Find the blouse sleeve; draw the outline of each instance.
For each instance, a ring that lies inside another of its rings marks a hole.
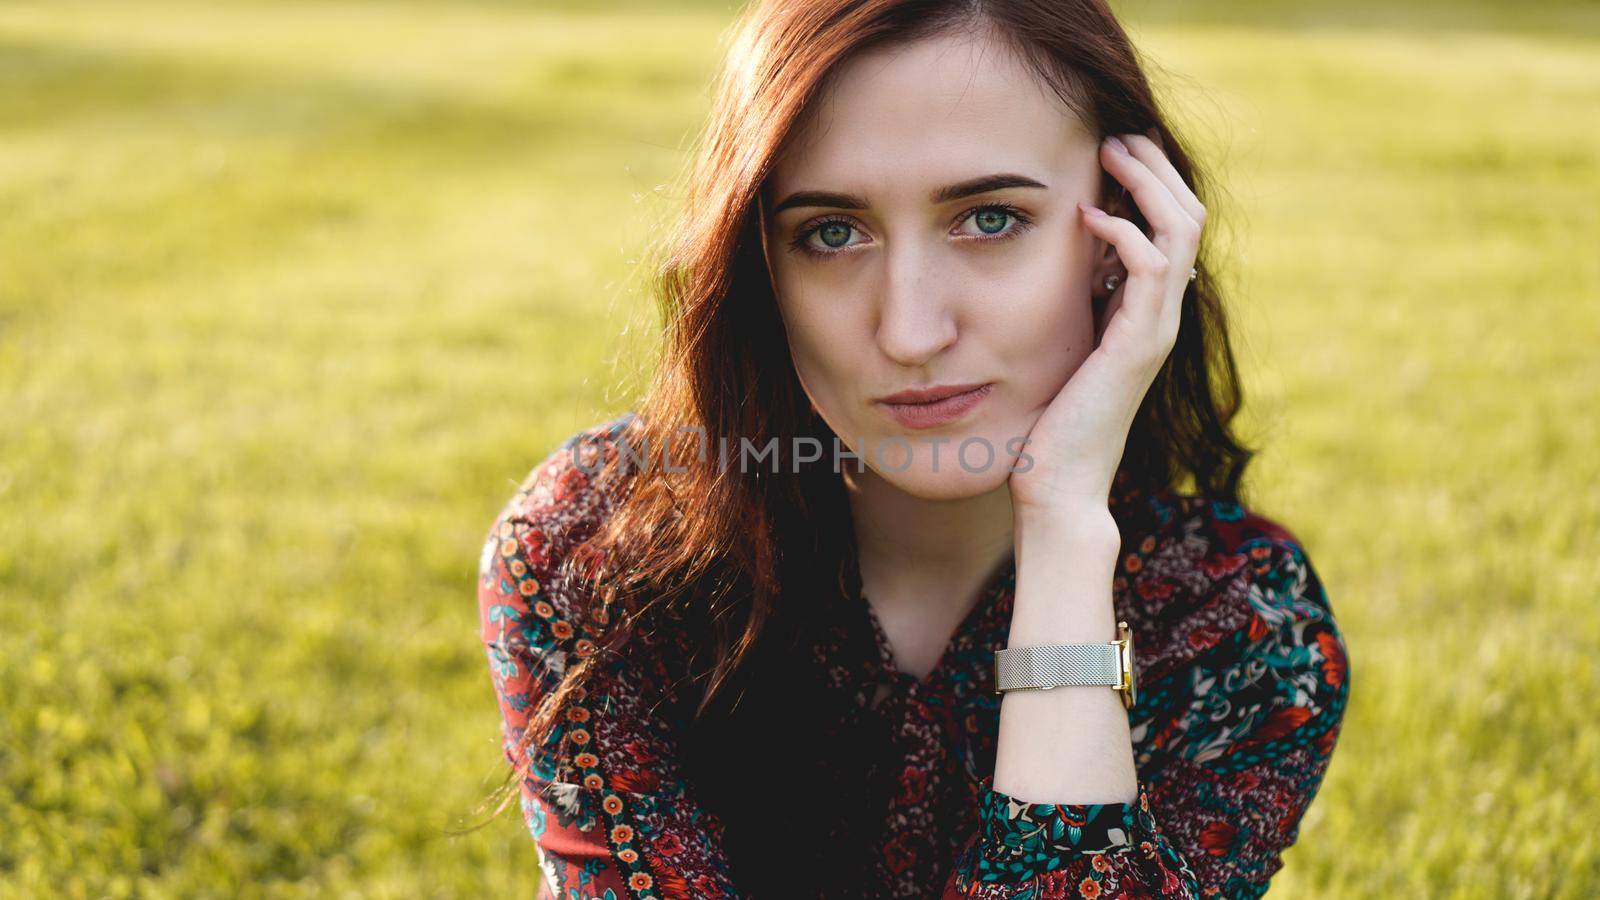
[[[1248,558],[1242,574],[1249,611],[1245,624],[1198,657],[1140,689],[1133,715],[1146,748],[1134,802],[1089,805],[1033,803],[993,790],[992,775],[982,780],[978,829],[962,849],[944,890],[944,898],[1099,897],[1139,896],[1256,898],[1282,864],[1281,853],[1295,840],[1302,815],[1321,785],[1339,730],[1349,690],[1347,655],[1321,583],[1298,544],[1280,540],[1241,550]]]
[[[517,747],[530,715],[559,683],[568,663],[594,649],[593,636],[579,624],[577,590],[569,594],[556,569],[565,550],[575,503],[555,498],[577,496],[583,489],[583,472],[548,461],[529,478],[495,521],[483,545],[477,587],[482,637],[503,723],[502,744],[505,759],[517,768],[532,762],[520,783],[521,808],[535,845],[546,891],[565,900],[736,896],[723,850],[721,821],[703,809],[680,773],[674,732],[667,718],[645,700],[640,684],[663,684],[664,669],[651,654],[626,654],[605,665],[545,742],[526,753]]]

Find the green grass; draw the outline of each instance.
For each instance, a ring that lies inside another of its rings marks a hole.
[[[499,780],[498,720],[477,635],[473,581],[480,539],[517,479],[561,437],[627,404],[649,359],[654,317],[633,263],[674,199],[669,185],[699,124],[732,3],[568,5],[397,3],[55,3],[0,6],[0,719],[0,896],[531,895],[538,871],[516,808],[467,837],[449,837]],[[1244,2],[1204,13],[1176,4],[1120,5],[1197,149],[1228,188],[1212,218],[1231,250],[1228,271],[1253,402],[1247,434],[1263,441],[1256,504],[1305,539],[1351,644],[1354,697],[1330,774],[1275,885],[1281,896],[1581,897],[1600,891],[1600,666],[1600,462],[1600,211],[1600,19],[1585,5],[1366,7],[1302,15]]]

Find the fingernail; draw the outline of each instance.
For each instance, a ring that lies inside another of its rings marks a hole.
[[[1080,201],[1077,205],[1082,210],[1090,216],[1099,217],[1106,217],[1107,213],[1095,206],[1091,205],[1085,204]]]
[[[1124,155],[1130,155],[1128,149],[1122,141],[1113,134],[1106,139],[1114,151]]]

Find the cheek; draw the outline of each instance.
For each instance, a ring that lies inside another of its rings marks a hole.
[[[1001,336],[995,350],[1002,355],[1022,394],[1032,403],[1047,402],[1093,349],[1094,323],[1087,262],[1074,253],[1038,253],[1008,272],[1005,289],[995,294],[1007,299],[995,308],[996,315],[986,324],[990,333]]]
[[[854,348],[851,323],[846,317],[832,313],[827,306],[814,302],[813,298],[791,292],[784,296],[791,298],[779,305],[796,374],[813,404],[824,411],[839,404],[849,391],[854,370],[850,362],[863,358]]]
[[[1008,330],[1014,345],[1022,352],[1036,354],[1052,348],[1057,355],[1079,344],[1086,350],[1093,339],[1093,313],[1089,291],[1083,286],[1057,281],[1036,283],[1021,290],[1016,296],[1008,322]],[[1044,284],[1053,284],[1056,289],[1045,289]]]
[[[993,287],[993,296],[1007,298],[1002,305],[1005,316],[1017,332],[1042,337],[1050,337],[1092,326],[1087,254],[1071,243],[1069,236],[1053,234],[1039,236],[1024,251],[1011,255],[1006,265],[986,274]],[[1046,241],[1063,249],[1056,252],[1045,252]]]

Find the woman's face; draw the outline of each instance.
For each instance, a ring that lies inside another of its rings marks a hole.
[[[1095,345],[1090,279],[1108,251],[1079,222],[1076,201],[1098,202],[1100,141],[1001,44],[986,36],[964,33],[866,53],[848,62],[814,105],[764,188],[767,256],[797,375],[817,412],[869,469],[907,493],[935,500],[972,496],[1004,485],[1023,437]],[[938,410],[885,406],[879,399],[906,390],[973,384],[990,386],[974,406],[941,417]]]

